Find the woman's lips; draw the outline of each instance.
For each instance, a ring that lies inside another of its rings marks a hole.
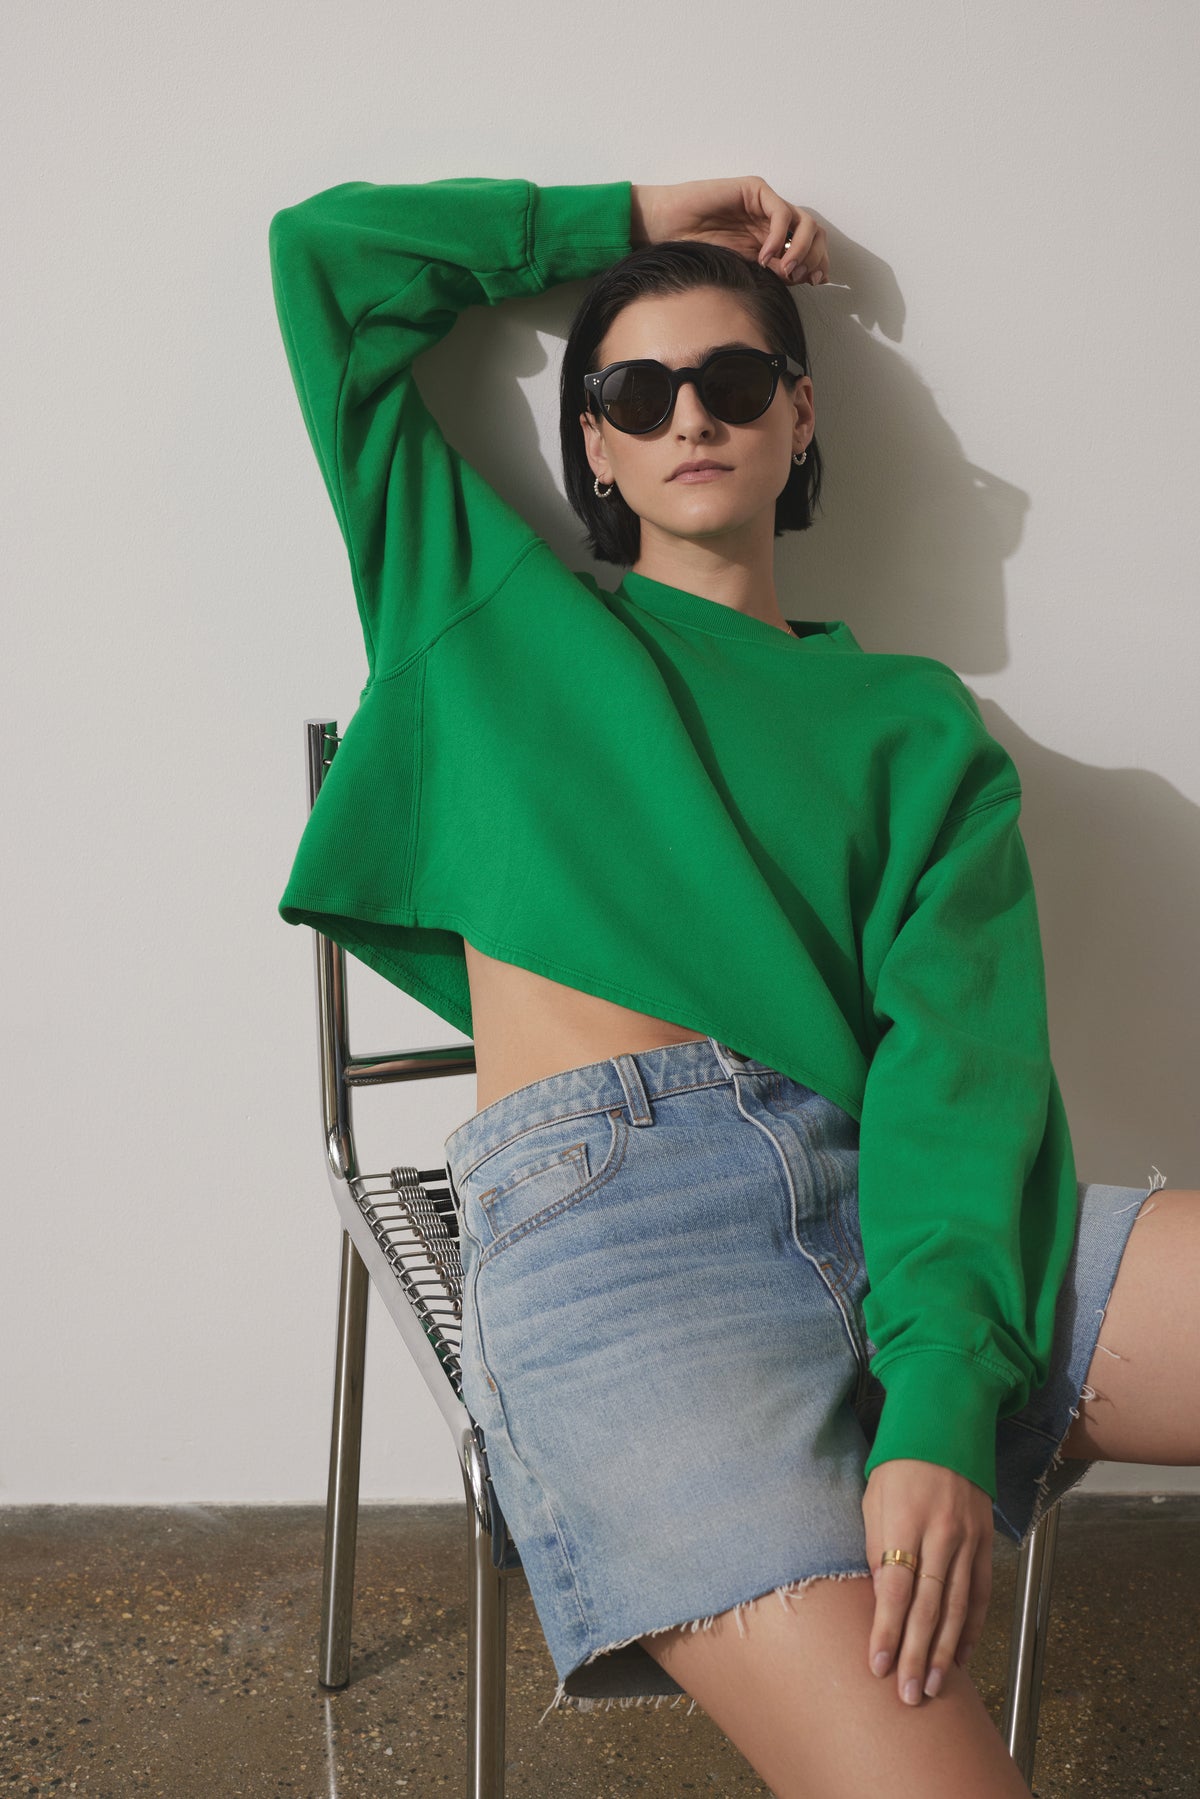
[[[732,470],[712,468],[697,470],[686,470],[673,477],[673,482],[691,484],[711,481],[722,477]]]

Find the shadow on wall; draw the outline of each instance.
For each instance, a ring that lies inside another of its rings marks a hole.
[[[1200,1184],[1197,1141],[1189,1136],[1200,1056],[1200,969],[1194,920],[1200,913],[1200,822],[1195,805],[1148,770],[1091,768],[1032,741],[999,706],[979,699],[989,729],[1013,756],[1024,787],[1022,825],[1037,890],[1046,963],[1052,1047],[1083,1179],[1138,1185],[1154,1162],[1174,1187]],[[846,617],[869,649],[934,655],[969,677],[1007,665],[1004,565],[1022,540],[1029,495],[970,463],[900,344],[905,326],[905,303],[890,268],[815,214],[829,236],[833,285],[794,289],[813,362],[818,437],[826,456],[822,504],[814,529],[777,540],[780,593],[821,595],[818,617]],[[471,309],[417,365],[419,386],[451,442],[546,539],[568,567],[595,567],[604,586],[616,585],[618,570],[589,562],[579,525],[561,492],[557,436],[557,372],[568,324],[586,284],[570,283],[541,295]],[[536,415],[522,385],[539,376]]]

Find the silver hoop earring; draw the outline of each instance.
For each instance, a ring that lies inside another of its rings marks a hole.
[[[802,466],[806,459],[807,453],[807,448],[798,456],[794,452],[792,455],[792,462],[797,465]]]
[[[602,491],[598,475],[594,479],[594,491],[596,495],[602,499],[606,499],[610,498],[615,489],[615,483],[610,484]]]

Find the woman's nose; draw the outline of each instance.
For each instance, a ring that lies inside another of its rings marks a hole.
[[[696,381],[692,378],[681,383],[676,398],[672,422],[677,426],[686,423],[712,423],[712,416],[703,403]]]

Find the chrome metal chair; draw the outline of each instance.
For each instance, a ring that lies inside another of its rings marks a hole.
[[[472,1044],[358,1057],[350,1049],[344,950],[317,930],[313,930],[321,1112],[328,1178],[343,1226],[318,1671],[319,1684],[334,1691],[348,1685],[359,1484],[368,1287],[374,1284],[451,1430],[464,1479],[468,1532],[467,1799],[504,1799],[507,1578],[522,1565],[490,1483],[484,1435],[463,1404],[460,1363],[462,1278],[455,1194],[444,1167],[394,1166],[383,1173],[363,1174],[358,1167],[351,1103],[356,1088],[476,1071]],[[1027,1783],[1032,1779],[1058,1520],[1058,1504],[1046,1512],[1020,1553],[1002,1735]],[[574,1672],[565,1683],[568,1696],[607,1699],[680,1696],[684,1690],[636,1642]],[[339,742],[336,720],[305,720],[308,802],[311,810]]]

